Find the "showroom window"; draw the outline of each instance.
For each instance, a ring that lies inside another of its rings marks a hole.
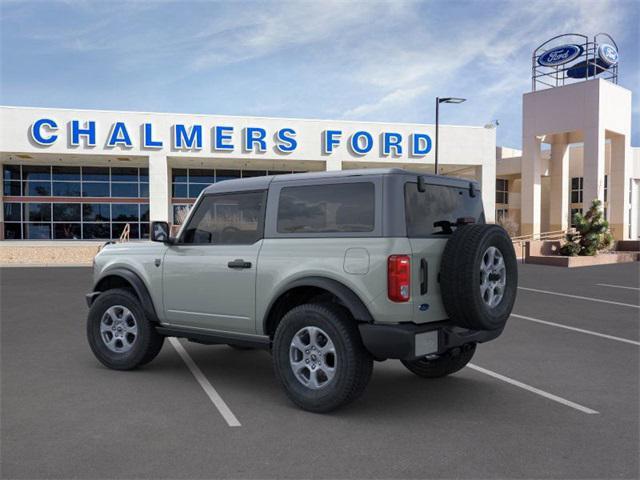
[[[67,239],[106,240],[118,238],[124,229],[126,224],[130,224],[130,239],[149,238],[149,205],[145,203],[95,203],[31,202],[16,202],[4,201],[4,222],[5,239]]]
[[[3,165],[4,207],[4,239],[77,239],[106,240],[118,238],[129,222],[131,239],[148,238],[149,227],[148,182],[148,168],[128,167],[100,167]],[[43,197],[41,201],[23,197]]]
[[[18,196],[93,197],[148,198],[149,183],[148,169],[133,167],[85,167],[63,166],[17,165],[3,165],[3,187],[4,196]]]
[[[501,204],[508,204],[508,180],[504,179],[496,179],[496,203]]]
[[[571,203],[583,203],[583,177],[573,177],[571,180]]]
[[[499,223],[507,220],[509,215],[508,214],[508,209],[506,208],[497,208],[496,211],[496,222]]]
[[[270,170],[247,170],[184,168],[172,168],[171,193],[173,203],[172,207],[173,213],[173,223],[176,225],[181,225],[187,217],[189,211],[195,200],[205,187],[211,184],[227,180],[242,178],[295,173],[294,171]]]

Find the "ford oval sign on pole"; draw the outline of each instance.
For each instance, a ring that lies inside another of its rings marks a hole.
[[[613,46],[609,44],[601,44],[598,49],[598,58],[608,66],[615,65],[618,61],[618,53],[617,49]]]
[[[553,67],[568,63],[581,55],[583,51],[583,47],[575,44],[568,44],[559,46],[546,51],[538,57],[538,63],[542,66]]]

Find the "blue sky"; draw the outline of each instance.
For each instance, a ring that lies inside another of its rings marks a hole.
[[[135,2],[71,0],[57,2],[0,0],[1,62],[0,104],[9,105],[312,118],[433,123],[435,95],[468,97],[466,104],[444,106],[441,115],[442,123],[482,125],[498,118],[499,122],[498,145],[521,146],[521,94],[530,90],[531,51],[539,44],[558,33],[575,32],[591,35],[603,31],[612,34],[620,48],[620,84],[634,91],[634,145],[640,145],[640,111],[637,87],[640,83],[639,2],[634,0],[493,1],[324,1],[274,2],[159,1]]]

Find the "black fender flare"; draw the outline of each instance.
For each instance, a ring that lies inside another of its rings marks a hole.
[[[101,283],[110,277],[118,277],[124,280],[132,287],[140,301],[146,315],[151,321],[158,322],[158,319],[155,308],[153,304],[152,298],[144,282],[137,273],[126,268],[114,268],[104,272],[94,286],[93,291],[98,294],[104,291],[100,286]],[[94,300],[99,295],[95,295],[92,300]]]
[[[294,280],[288,283],[277,292],[274,296],[265,312],[262,322],[263,332],[267,332],[269,317],[275,305],[280,298],[290,290],[301,287],[314,287],[324,289],[337,297],[351,313],[356,321],[361,322],[372,323],[374,320],[366,306],[359,296],[355,293],[347,286],[335,280],[329,278],[318,276],[310,276]]]

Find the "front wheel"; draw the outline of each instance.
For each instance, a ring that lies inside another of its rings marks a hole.
[[[285,315],[277,328],[273,343],[273,361],[276,374],[289,398],[297,405],[303,409],[314,412],[325,412],[335,409],[352,401],[362,394],[371,377],[373,362],[372,358],[363,345],[356,323],[344,308],[331,304],[306,304],[294,308]]]
[[[87,336],[90,347],[96,357],[101,363],[110,368],[120,370],[129,370],[145,364],[154,359],[160,351],[165,338],[158,334],[153,325],[146,316],[138,299],[129,291],[122,289],[113,289],[100,294],[94,302],[89,311],[87,322]]]
[[[460,348],[455,348],[448,352],[434,359],[421,358],[416,360],[408,361],[402,360],[403,365],[414,374],[424,378],[438,378],[446,376],[456,372],[465,367],[471,361],[476,349],[476,344],[467,344]]]

